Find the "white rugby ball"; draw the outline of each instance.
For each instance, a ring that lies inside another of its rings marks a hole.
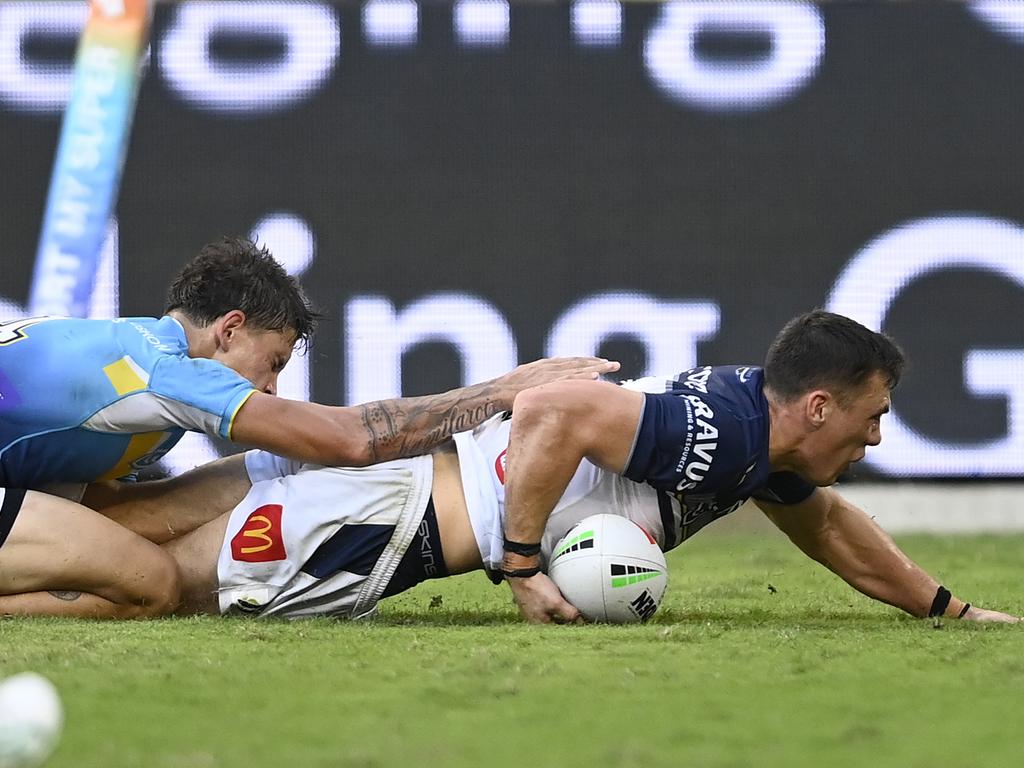
[[[639,525],[624,517],[610,514],[598,514],[585,518],[572,528],[556,545],[549,561],[548,574],[567,600],[579,609],[588,622],[626,623],[647,621],[657,610],[667,586],[667,568],[665,558],[655,540]]]
[[[14,675],[0,682],[0,768],[33,768],[42,764],[52,752],[59,738],[63,722],[63,712],[59,695],[51,682],[38,674],[27,672]]]

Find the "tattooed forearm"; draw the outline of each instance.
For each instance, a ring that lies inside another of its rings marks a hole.
[[[378,401],[360,406],[362,419],[366,432],[369,451],[373,463],[427,453],[455,433],[473,428],[491,416],[506,409],[505,403],[498,398],[493,385],[483,384],[434,396]]]

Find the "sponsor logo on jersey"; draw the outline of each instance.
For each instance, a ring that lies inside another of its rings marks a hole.
[[[7,345],[21,340],[27,338],[26,329],[38,323],[61,318],[48,316],[39,316],[0,323],[0,345]]]
[[[130,326],[136,330],[141,335],[145,341],[159,351],[164,352],[173,352],[177,349],[176,345],[163,343],[161,339],[140,323],[128,321]]]
[[[141,433],[132,435],[121,458],[115,466],[98,479],[103,480],[113,480],[128,476],[135,470],[140,469],[157,461],[173,446],[174,441],[168,441],[169,433],[160,431]]]
[[[681,527],[687,528],[700,520],[700,528],[710,522],[736,510],[745,502],[745,498],[734,501],[724,507],[714,498],[701,495],[686,495],[684,498],[681,494],[677,496],[681,505]]]
[[[269,562],[283,560],[287,557],[282,535],[281,520],[283,509],[281,505],[272,504],[262,506],[254,510],[246,519],[241,528],[230,541],[233,560],[245,562]]]
[[[706,366],[689,372],[687,376],[682,382],[682,386],[699,392],[704,394],[708,393],[707,383],[712,373],[712,366]]]
[[[507,465],[507,448],[499,454],[495,461],[494,468],[499,481],[501,485],[505,485],[505,477]]]
[[[688,420],[691,426],[687,433],[687,443],[675,471],[684,475],[677,485],[677,491],[685,491],[695,488],[705,480],[711,468],[718,445],[719,430],[713,423],[714,412],[708,404],[697,395],[684,395],[683,399],[689,403]]]

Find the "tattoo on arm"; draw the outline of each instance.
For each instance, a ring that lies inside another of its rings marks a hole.
[[[49,594],[60,600],[69,602],[78,600],[81,596],[82,592],[71,590],[48,590]]]
[[[471,429],[505,408],[498,398],[494,385],[488,383],[431,396],[377,401],[360,406],[362,419],[368,442],[369,452],[375,462],[424,454],[457,432]]]

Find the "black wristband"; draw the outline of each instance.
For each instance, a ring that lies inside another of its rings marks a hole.
[[[952,596],[949,590],[940,585],[938,588],[930,609],[928,615],[930,618],[943,616],[948,606]]]
[[[504,551],[525,557],[533,557],[539,555],[541,551],[541,543],[523,543],[512,541],[504,537],[503,545]]]
[[[971,603],[965,603],[963,607],[959,613],[957,618],[963,618],[971,607]]]
[[[528,578],[536,575],[542,571],[540,566],[516,569],[502,569],[501,573],[504,578]]]

